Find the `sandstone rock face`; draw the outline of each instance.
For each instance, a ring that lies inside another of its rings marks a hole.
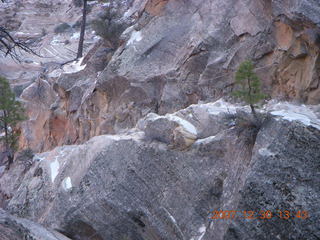
[[[30,41],[44,57],[26,56],[22,65],[0,57],[0,74],[7,77],[25,106],[29,120],[21,123],[20,149],[32,148],[37,153],[28,166],[17,160],[9,171],[0,170],[0,206],[15,216],[0,211],[0,238],[55,239],[70,239],[130,240],[295,239],[319,239],[320,197],[319,175],[320,115],[319,105],[314,107],[271,101],[259,114],[267,117],[259,130],[248,116],[250,109],[216,99],[228,95],[234,87],[234,72],[243,60],[250,58],[256,63],[256,72],[262,80],[264,90],[274,98],[319,104],[320,60],[320,3],[316,0],[285,0],[281,1],[261,0],[132,0],[90,1],[84,58],[64,65],[60,64],[73,58],[77,47],[81,9],[78,1],[25,1],[16,0],[6,3],[0,10],[0,23],[12,30],[16,37],[26,38],[31,35]],[[234,220],[212,219],[214,210],[240,210]],[[255,211],[255,216],[269,209],[274,216],[267,220],[241,218],[244,211]],[[286,220],[279,218],[279,211],[290,211],[290,218]],[[239,125],[234,116],[241,116],[248,120]],[[303,210],[304,220],[295,216]],[[55,231],[48,231],[33,221]]]
[[[40,225],[27,220],[18,218],[10,215],[1,209],[0,210],[0,238],[3,240],[19,240],[23,239],[42,240],[67,240],[70,239],[55,231],[50,231],[40,226]]]
[[[126,134],[97,136],[82,145],[65,146],[56,148],[52,151],[36,155],[33,166],[25,174],[13,196],[7,200],[6,209],[18,216],[28,218],[56,230],[73,239],[140,239],[150,240],[155,239],[199,239],[203,240],[222,239],[318,239],[320,235],[317,222],[320,217],[319,206],[320,189],[318,184],[320,131],[319,112],[306,107],[301,107],[283,103],[271,104],[265,107],[271,114],[257,134],[250,134],[250,127],[238,129],[234,122],[224,117],[226,113],[235,114],[240,110],[246,114],[249,108],[236,106],[220,100],[214,103],[194,105],[175,113],[162,116],[151,114],[139,122],[136,128]],[[271,220],[248,220],[238,218],[231,220],[212,220],[212,211],[217,209],[251,211],[269,210],[276,214],[278,210],[299,211],[308,211],[309,215],[307,219],[291,218],[287,220],[280,219],[275,214]],[[1,187],[5,185],[6,173],[0,180]],[[181,138],[175,138],[175,130],[180,129]],[[191,137],[193,142],[182,140]]]

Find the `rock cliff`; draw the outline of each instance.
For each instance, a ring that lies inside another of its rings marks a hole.
[[[9,172],[0,167],[0,207],[6,210],[0,212],[0,238],[33,239],[160,240],[309,239],[320,239],[319,219],[320,121],[320,63],[319,59],[320,39],[320,2],[315,0],[130,0],[90,1],[85,46],[83,59],[63,64],[74,57],[78,41],[81,10],[79,1],[28,1],[11,0],[0,9],[0,14],[6,17],[0,21],[18,37],[27,38],[43,57],[24,55],[20,64],[0,57],[0,74],[7,77],[25,107],[29,120],[21,124],[20,149],[30,148],[36,153],[34,157],[18,156]],[[255,123],[246,107],[235,103],[229,94],[234,88],[234,73],[242,60],[253,59],[264,90],[271,98],[259,112],[263,123]],[[254,211],[256,215],[269,209],[273,215],[271,219],[243,219],[243,211]],[[239,210],[235,219],[213,219],[215,210]],[[280,219],[279,212],[290,211],[290,219]]]
[[[129,239],[145,240],[160,239],[196,239],[200,240],[225,239],[318,239],[320,235],[317,223],[320,217],[319,206],[319,160],[320,128],[319,111],[283,103],[271,104],[265,108],[269,113],[260,129],[256,131],[253,126],[236,124],[233,118],[225,115],[248,114],[248,109],[230,104],[220,100],[214,103],[194,105],[173,114],[159,116],[153,113],[140,120],[137,127],[126,134],[97,136],[84,144],[59,147],[50,152],[38,154],[34,157],[34,163],[28,171],[22,174],[23,168],[15,167],[3,176],[0,181],[2,190],[12,194],[9,199],[4,201],[7,210],[16,215],[33,220],[58,231],[73,239],[112,239],[116,240]],[[211,219],[213,210],[225,210],[256,211],[255,218],[260,211],[271,211],[274,216],[270,219],[241,219],[241,211],[233,220]],[[279,211],[290,211],[291,218],[287,220],[279,219]],[[5,182],[15,174],[23,177],[9,185]],[[310,216],[305,219],[295,217],[299,211],[307,211]]]
[[[23,95],[33,121],[26,124],[21,146],[30,147],[38,151],[48,150],[58,145],[81,143],[97,135],[109,133],[118,133],[134,126],[140,118],[151,112],[162,114],[173,112],[202,101],[209,102],[229,94],[234,86],[234,71],[243,60],[250,58],[254,60],[257,67],[256,71],[263,81],[263,89],[273,98],[297,101],[312,104],[319,104],[319,55],[320,37],[319,26],[320,6],[318,1],[226,0],[187,1],[179,0],[170,1],[160,0],[128,0],[105,3],[93,2],[89,17],[86,56],[80,69],[73,65],[58,70],[53,63],[47,64],[47,60],[33,60],[42,63],[46,73],[44,79],[50,86],[47,90],[52,98],[40,104],[41,112],[37,117],[32,113],[35,103]],[[71,1],[66,1],[56,5],[52,3],[47,6],[51,12],[54,5],[62,13],[70,6],[71,10],[60,18],[49,15],[53,19],[48,32],[40,42],[43,49],[53,48],[60,53],[50,55],[56,63],[64,60],[57,57],[61,55],[69,59],[73,56],[66,52],[68,48],[63,40],[68,39],[74,48],[76,44],[77,23],[80,9],[72,5]],[[67,28],[66,32],[56,35],[51,32],[62,22],[68,22],[74,28]],[[8,67],[4,73],[17,80]],[[24,2],[26,9],[34,4],[32,0]],[[98,33],[103,38],[98,41],[91,33]],[[17,31],[25,31],[28,25],[24,23]],[[34,21],[33,13],[26,17]],[[37,80],[31,87],[37,88]]]

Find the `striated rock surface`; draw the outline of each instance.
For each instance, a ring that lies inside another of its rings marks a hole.
[[[51,149],[58,145],[82,143],[94,136],[109,133],[119,133],[134,126],[140,118],[151,112],[163,114],[173,112],[201,101],[211,101],[229,94],[234,86],[234,71],[243,60],[250,58],[254,60],[257,67],[256,71],[263,81],[263,88],[273,98],[298,101],[313,104],[319,103],[319,59],[320,35],[319,26],[320,6],[318,1],[229,0],[225,1],[216,0],[194,1],[158,0],[90,1],[85,49],[86,55],[83,60],[63,67],[59,64],[71,60],[75,55],[79,34],[79,22],[81,18],[81,7],[76,1],[42,2],[14,0],[4,4],[0,12],[8,19],[0,23],[13,30],[18,38],[32,37],[28,39],[44,58],[25,56],[23,65],[18,65],[7,59],[0,58],[0,74],[10,79],[18,95],[37,78],[40,71],[56,96],[51,106],[41,106],[43,114],[27,125],[37,125],[37,133],[33,127],[25,127],[24,137],[21,141],[21,148],[30,147],[37,151],[43,151]],[[26,104],[28,108],[36,103],[29,99]],[[43,143],[41,136],[46,136]],[[39,126],[44,129],[39,132]]]
[[[319,95],[320,2],[315,0],[286,0],[282,1],[260,0],[132,0],[90,1],[84,58],[62,66],[62,62],[71,60],[77,45],[81,10],[77,1],[14,1],[5,4],[0,12],[7,20],[0,19],[0,24],[4,24],[19,37],[32,36],[31,41],[46,58],[27,56],[21,65],[0,57],[0,74],[8,77],[25,106],[29,120],[21,124],[20,149],[30,148],[39,153],[26,164],[17,160],[9,171],[0,170],[0,206],[15,216],[29,219],[72,239],[119,240],[130,240],[295,239],[320,239],[319,166],[320,122]],[[241,61],[252,58],[264,89],[272,98],[314,104],[310,106],[271,101],[260,113],[265,119],[260,130],[249,116],[249,108],[236,106],[221,100],[213,102],[222,96],[227,96],[234,87],[234,72]],[[7,238],[12,232],[19,239],[33,225],[0,211],[0,237]],[[214,210],[271,211],[274,218],[266,220],[239,218],[244,215],[239,211],[236,218],[228,220],[212,219]],[[290,211],[290,218],[286,220],[278,218],[279,211]],[[296,218],[298,211],[307,211],[306,219]],[[33,234],[42,234],[44,230],[39,225]],[[238,122],[234,116],[244,116],[244,120]],[[61,239],[51,231],[46,235]]]
[[[176,113],[163,116],[151,114],[139,122],[136,129],[121,135],[106,135],[95,137],[82,145],[57,147],[53,151],[35,155],[33,166],[25,174],[14,194],[6,201],[7,209],[16,215],[28,218],[63,233],[73,239],[123,239],[199,239],[204,240],[221,239],[318,239],[320,235],[317,221],[320,217],[319,207],[319,159],[320,129],[319,112],[303,106],[299,107],[285,103],[271,104],[265,107],[270,113],[259,132],[252,132],[250,125],[238,127],[232,119],[228,120],[224,117],[226,113],[235,114],[239,111],[249,111],[247,107],[238,107],[220,100],[214,103],[193,105]],[[211,220],[213,210],[265,211],[270,210],[275,216],[268,220],[253,219]],[[308,211],[309,217],[305,219],[293,218],[285,220],[276,216],[277,210],[300,211]],[[5,183],[6,174],[0,179],[1,189],[13,192]],[[180,138],[175,138],[177,129],[179,129]]]
[[[229,0],[225,1],[215,0],[197,1],[129,0],[127,1],[112,1],[106,4],[102,4],[103,8],[99,11],[95,10],[100,3],[94,3],[89,27],[104,38],[92,45],[83,61],[80,69],[70,70],[74,65],[62,69],[48,68],[46,79],[57,96],[55,104],[49,108],[47,118],[39,118],[38,126],[50,125],[49,133],[42,133],[48,136],[43,144],[40,138],[22,143],[23,147],[30,145],[38,151],[48,150],[58,145],[81,143],[97,135],[109,133],[119,133],[134,126],[140,118],[151,112],[163,114],[173,112],[195,103],[211,101],[229,94],[234,87],[234,71],[243,60],[250,58],[256,62],[256,71],[263,81],[263,88],[271,97],[287,100],[293,100],[313,104],[320,103],[319,95],[319,26],[320,6],[318,1],[303,1]],[[65,49],[58,41],[57,49]],[[28,129],[31,135],[35,135],[32,129]],[[70,33],[58,36],[68,37]],[[75,14],[71,8],[71,14]]]

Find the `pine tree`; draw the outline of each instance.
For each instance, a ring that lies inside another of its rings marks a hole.
[[[0,132],[4,132],[3,136],[0,136],[0,141],[4,143],[6,154],[7,152],[8,164],[8,169],[13,162],[14,154],[17,148],[18,135],[15,129],[19,122],[25,120],[24,111],[20,103],[16,101],[15,96],[8,82],[5,78],[1,77],[0,78]]]
[[[260,80],[254,71],[254,66],[252,62],[253,61],[246,61],[242,63],[241,63],[236,73],[236,81],[235,83],[241,86],[241,89],[233,92],[233,95],[243,100],[250,105],[251,111],[255,118],[256,118],[255,104],[266,98],[266,95],[261,92],[261,84]]]

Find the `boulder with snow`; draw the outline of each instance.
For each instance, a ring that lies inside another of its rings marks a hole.
[[[147,240],[166,239],[199,239],[203,240],[220,239],[286,239],[316,239],[320,237],[318,229],[320,188],[318,182],[320,153],[318,149],[320,143],[319,118],[313,118],[309,123],[304,120],[318,114],[308,107],[301,107],[299,113],[304,119],[289,120],[284,116],[274,115],[279,111],[285,111],[293,116],[294,105],[278,103],[268,107],[272,114],[259,131],[254,141],[248,144],[245,133],[239,134],[232,124],[228,124],[224,114],[246,108],[219,101],[215,103],[194,105],[171,115],[160,116],[150,115],[140,122],[141,130],[133,129],[130,134],[116,135],[104,135],[93,138],[85,144],[59,147],[52,151],[35,155],[35,163],[24,176],[8,200],[7,210],[15,214],[43,224],[64,233],[71,238],[84,239],[94,236],[98,239],[143,239]],[[169,143],[175,140],[175,132],[179,127],[183,137],[189,136],[195,128],[198,134],[183,150],[171,148]],[[214,210],[238,210],[236,218],[230,220],[212,219]],[[205,110],[208,115],[196,123],[191,117]],[[270,211],[273,216],[269,219],[258,219],[262,211]],[[279,217],[279,211],[290,211],[290,219],[284,220]],[[255,219],[247,219],[244,211],[253,211]],[[214,130],[205,134],[208,122]],[[0,180],[1,185],[5,185],[6,173]],[[169,131],[161,133],[161,129]],[[304,218],[300,218],[303,210]]]

